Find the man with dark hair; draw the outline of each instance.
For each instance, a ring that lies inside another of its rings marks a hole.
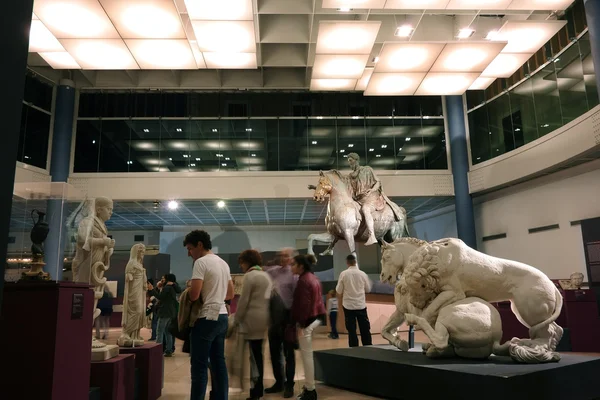
[[[361,341],[363,346],[372,345],[372,339],[370,331],[370,323],[368,317],[366,305],[365,293],[371,291],[371,283],[366,273],[360,270],[357,265],[356,257],[350,253],[346,259],[348,268],[340,274],[336,290],[339,295],[343,297],[342,301],[345,317],[345,326],[348,331],[350,347],[357,347],[359,343],[356,331],[356,326],[357,320],[361,336]]]
[[[207,389],[209,361],[211,370],[212,384],[211,399],[218,400],[226,400],[228,396],[228,374],[225,359],[225,339],[228,327],[228,313],[224,302],[233,298],[234,294],[234,289],[228,264],[212,252],[212,246],[210,235],[202,230],[195,230],[186,235],[183,244],[194,261],[189,300],[193,302],[202,297],[202,308],[199,316],[191,330],[191,400],[204,399]]]

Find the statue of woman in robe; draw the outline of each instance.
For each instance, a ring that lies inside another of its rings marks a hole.
[[[131,248],[130,259],[125,270],[125,282],[122,321],[122,332],[117,342],[119,346],[130,347],[135,347],[143,345],[144,341],[140,334],[140,330],[145,326],[147,279],[146,271],[143,266],[143,260],[146,249],[144,245],[138,243]]]

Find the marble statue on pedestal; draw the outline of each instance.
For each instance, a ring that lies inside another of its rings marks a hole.
[[[81,210],[83,217],[80,221],[77,228],[76,251],[72,264],[73,281],[90,284],[94,290],[94,310],[93,321],[99,316],[101,311],[97,307],[97,302],[103,296],[106,279],[103,274],[110,268],[110,259],[114,251],[115,241],[108,237],[108,232],[105,223],[112,217],[113,204],[112,200],[105,197],[99,197],[90,203],[85,203],[89,206]],[[108,346],[92,337],[92,360],[105,360],[118,355],[118,346],[112,345]]]
[[[359,165],[359,156],[355,153],[350,153],[347,158],[352,170],[347,176],[336,170],[325,172],[321,171],[318,186],[309,185],[309,189],[314,189],[313,199],[321,203],[329,196],[329,201],[325,221],[327,232],[330,236],[323,234],[312,238],[329,244],[329,248],[322,255],[332,255],[332,250],[339,239],[343,239],[347,241],[351,253],[355,254],[355,241],[370,245],[382,240],[392,241],[408,233],[406,222],[406,210],[394,203],[384,194],[381,183],[371,167]],[[308,252],[312,252],[311,245]]]
[[[540,271],[530,266],[514,261],[497,258],[475,251],[458,239],[452,238],[429,242],[409,242],[402,239],[390,245],[384,244],[381,279],[393,283],[401,273],[401,301],[396,303],[409,302],[415,312],[409,310],[410,317],[393,315],[381,334],[391,341],[397,340],[391,335],[393,325],[406,319],[421,326],[445,350],[447,346],[438,340],[444,332],[453,329],[458,332],[478,331],[492,339],[498,335],[493,322],[486,327],[481,324],[482,319],[494,320],[495,310],[491,310],[487,302],[511,301],[511,307],[518,320],[529,328],[530,339],[513,338],[507,345],[501,346],[491,339],[492,353],[496,350],[501,353],[508,349],[510,356],[521,362],[534,363],[557,361],[561,358],[555,351],[564,330],[554,322],[559,315],[562,307],[562,296],[550,279]],[[397,313],[407,314],[405,305]],[[474,347],[463,342],[460,347]],[[458,340],[450,335],[449,343]]]
[[[128,347],[135,347],[143,345],[144,341],[140,334],[140,330],[145,326],[146,316],[145,314],[146,308],[147,277],[145,268],[143,266],[143,260],[146,248],[143,244],[139,243],[131,247],[130,258],[125,270],[125,283],[123,304],[122,325],[122,332],[117,342],[119,346]]]

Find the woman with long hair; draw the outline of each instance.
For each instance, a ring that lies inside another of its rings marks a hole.
[[[300,331],[298,339],[305,372],[305,385],[303,390],[298,399],[301,400],[316,400],[317,397],[314,374],[314,365],[312,343],[312,336],[313,332],[320,324],[326,313],[322,298],[322,292],[321,283],[312,271],[312,267],[316,264],[316,258],[312,255],[299,255],[293,258],[292,267],[292,272],[299,276],[298,282],[295,289],[291,313],[292,320],[295,322]]]

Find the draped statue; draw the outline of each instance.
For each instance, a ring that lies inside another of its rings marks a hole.
[[[125,270],[125,280],[122,321],[122,332],[117,342],[119,346],[130,347],[134,347],[143,345],[144,341],[140,334],[140,330],[145,326],[146,316],[145,317],[146,305],[147,277],[145,268],[143,266],[143,260],[146,248],[143,244],[139,243],[132,246],[130,253],[130,258]]]

